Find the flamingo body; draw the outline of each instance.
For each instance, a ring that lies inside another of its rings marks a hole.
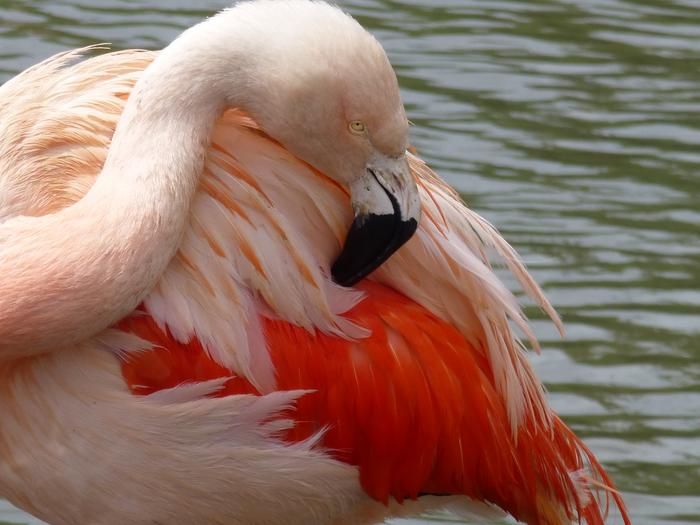
[[[361,206],[389,202],[380,194],[365,202],[357,198],[358,185],[341,168],[354,160],[313,133],[287,124],[306,125],[303,92],[292,92],[301,107],[279,107],[282,91],[244,81],[233,87],[252,90],[236,104],[202,102],[208,120],[192,110],[198,91],[178,90],[179,55],[194,55],[195,76],[229,57],[200,44],[193,28],[164,55],[130,50],[78,61],[83,50],[60,55],[29,69],[0,88],[0,270],[8,268],[0,287],[0,385],[0,495],[54,525],[90,524],[364,524],[447,504],[484,511],[496,506],[532,525],[603,524],[610,497],[628,524],[624,503],[595,457],[552,411],[512,325],[538,344],[517,302],[493,272],[491,259],[501,257],[525,290],[561,328],[559,318],[514,251],[488,222],[477,215],[415,155],[394,151],[403,144],[403,107],[387,115],[365,154],[370,166],[396,176],[395,195],[408,191],[401,212],[415,215],[414,189],[422,212],[415,236],[356,288],[337,286],[330,269]],[[200,35],[228,43],[234,33],[247,53],[270,16],[292,22],[313,45],[333,42],[332,58],[345,57],[378,82],[385,91],[374,112],[398,101],[398,85],[380,46],[351,19],[325,4],[300,0],[248,2],[211,20]],[[250,101],[259,90],[279,112],[276,119],[262,99]],[[368,96],[346,99],[354,112]],[[313,144],[332,152],[328,159],[311,151]],[[309,112],[329,111],[321,99]],[[348,145],[367,137],[343,136]],[[37,285],[29,295],[21,283]],[[321,114],[332,126],[336,115]],[[346,83],[334,86],[346,97]],[[55,490],[58,471],[63,490]]]

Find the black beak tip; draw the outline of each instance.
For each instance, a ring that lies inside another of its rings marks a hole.
[[[368,275],[382,264],[397,250],[410,239],[417,229],[418,223],[416,219],[412,218],[405,221],[401,220],[398,214],[376,215],[358,216],[353,223],[341,253],[331,268],[331,273],[334,281],[341,286],[352,286]]]

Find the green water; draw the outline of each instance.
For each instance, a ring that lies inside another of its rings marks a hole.
[[[562,342],[534,308],[529,310],[545,350],[534,362],[550,393],[552,405],[597,453],[624,492],[636,525],[700,523],[700,110],[700,0],[473,1],[469,0],[353,0],[340,2],[383,41],[398,72],[413,129],[413,142],[432,165],[464,194],[470,205],[496,224],[522,255],[567,322],[568,336]],[[201,10],[192,10],[194,2],[157,0],[42,1],[0,0],[0,81],[56,51],[96,42],[111,42],[117,47],[160,48],[182,29],[227,3],[221,0],[200,1]],[[29,523],[20,513],[2,509],[0,520]]]

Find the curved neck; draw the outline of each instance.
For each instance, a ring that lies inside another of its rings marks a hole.
[[[235,43],[227,42],[227,61],[208,60],[200,38],[208,32],[191,29],[167,48],[146,70],[132,92],[116,130],[104,168],[91,189],[78,203],[52,215],[11,219],[0,225],[0,360],[33,354],[76,343],[101,331],[131,312],[155,285],[178,248],[205,159],[212,127],[226,104],[245,106],[246,71],[238,69],[239,86],[226,82],[226,93],[240,93],[240,102],[224,95],[217,82],[228,73],[221,70],[234,61]],[[200,26],[211,25],[215,18]]]

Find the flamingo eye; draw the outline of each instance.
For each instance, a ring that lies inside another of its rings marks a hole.
[[[351,121],[349,124],[349,128],[352,133],[357,134],[361,134],[365,133],[366,129],[366,127],[365,123],[361,121],[355,120],[356,121]]]

